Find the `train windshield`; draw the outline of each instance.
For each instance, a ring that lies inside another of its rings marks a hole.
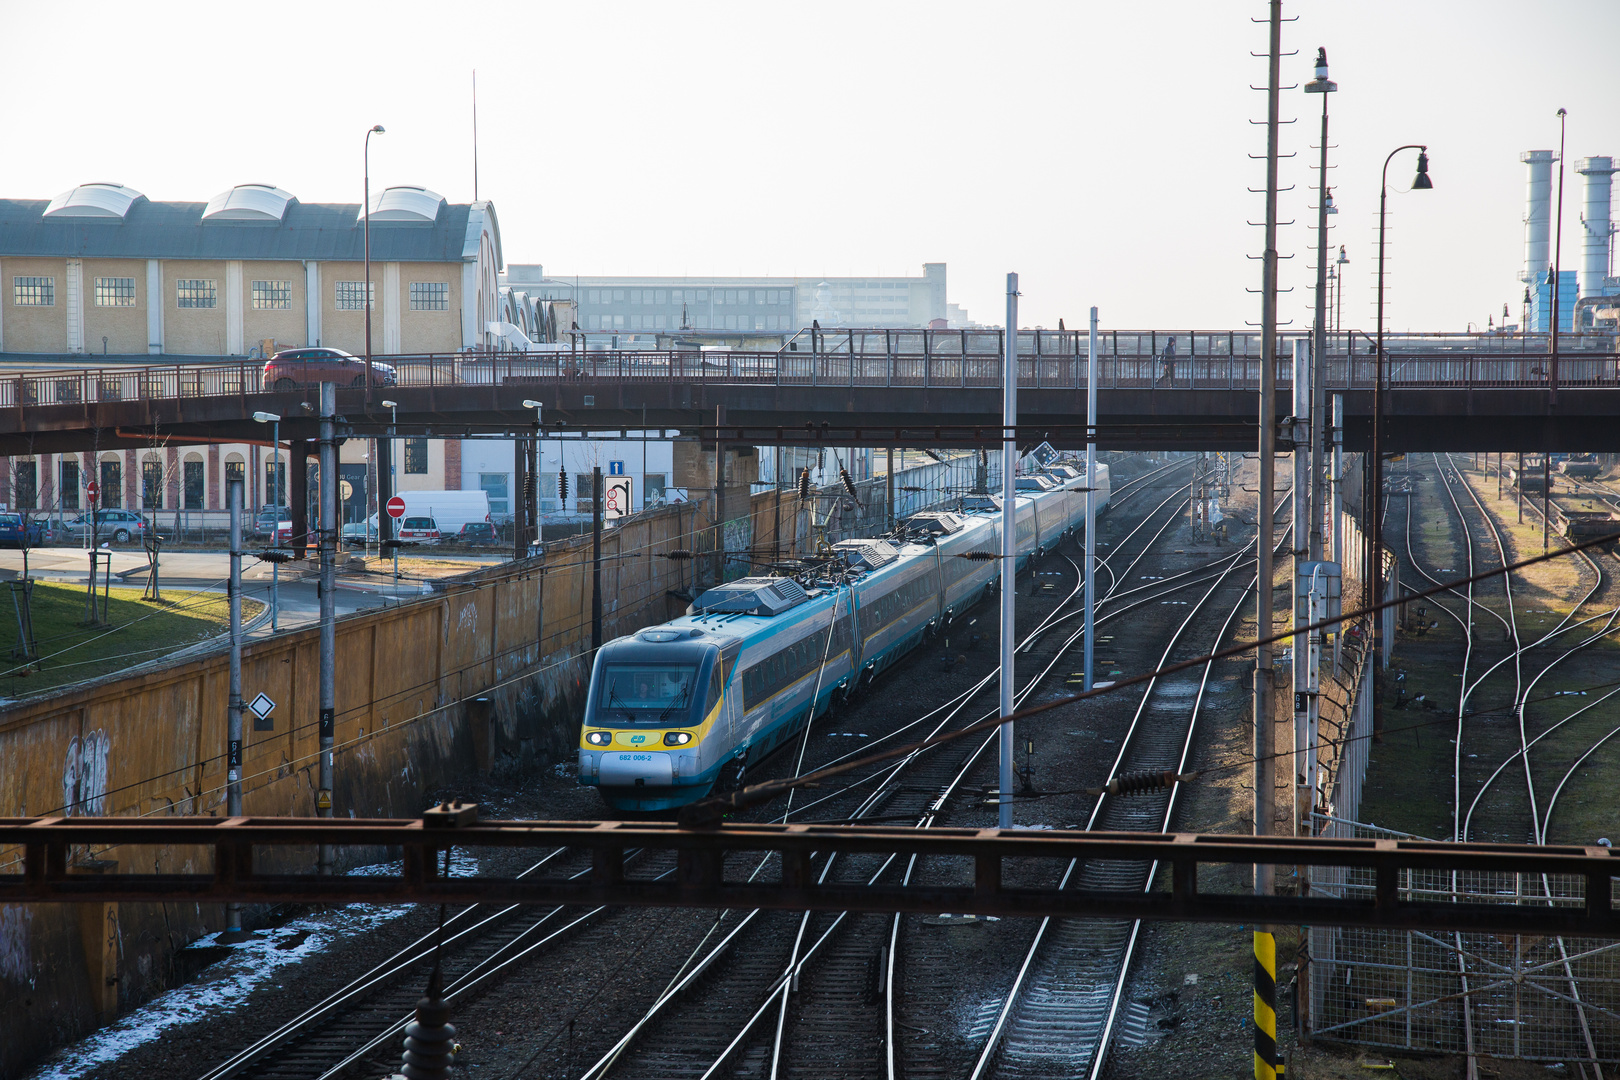
[[[595,724],[619,722],[656,724],[685,721],[697,696],[701,696],[697,664],[636,662],[610,662],[603,665],[597,690]]]

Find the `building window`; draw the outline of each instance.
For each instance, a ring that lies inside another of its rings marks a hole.
[[[136,286],[134,277],[97,277],[94,281],[94,305],[102,307],[136,307]]]
[[[177,284],[177,308],[215,308],[217,304],[217,291],[215,279],[178,279]]]
[[[576,501],[577,507],[582,510],[588,510],[593,508],[594,495],[593,490],[594,474],[590,472],[575,473],[573,489],[570,493]]]
[[[335,307],[339,310],[365,310],[366,306],[365,298],[368,296],[367,283],[362,281],[336,281],[335,286]],[[369,293],[372,309],[375,310],[375,282],[371,282]]]
[[[54,306],[54,277],[34,277],[20,276],[14,278],[14,306]]]
[[[12,464],[12,490],[13,510],[31,510],[37,507],[37,463],[33,461],[18,461],[14,460]]]
[[[121,462],[115,460],[105,461],[100,462],[100,481],[99,504],[101,508],[117,509],[122,507],[122,473]]]
[[[287,465],[283,462],[278,470],[278,459],[273,458],[265,463],[265,482],[264,491],[268,493],[265,502],[280,506],[287,506],[288,502],[286,493]]]
[[[161,462],[155,459],[150,459],[142,463],[141,505],[143,509],[162,509],[164,470]]]
[[[253,280],[251,284],[251,308],[259,310],[290,310],[292,306],[292,289],[290,280]]]
[[[244,505],[251,496],[245,490],[246,473],[244,460],[238,455],[233,454],[225,463],[224,471],[227,490],[232,482],[239,482],[244,484]]]
[[[586,290],[587,294],[586,302],[593,305],[601,304],[601,290],[596,289]]]
[[[409,286],[409,302],[411,310],[445,311],[449,310],[448,291],[448,283],[438,282],[412,282]]]
[[[79,464],[74,461],[62,460],[61,464],[61,476],[59,490],[59,504],[61,510],[80,510],[80,473]]]
[[[183,462],[183,508],[187,510],[204,510],[205,484],[205,465],[202,460]]]
[[[425,437],[404,439],[404,465],[403,472],[407,475],[426,475],[428,471],[428,441]]]
[[[480,488],[486,492],[489,502],[490,513],[504,515],[510,513],[509,492],[509,473],[479,473]]]
[[[644,476],[643,506],[662,502],[665,496],[667,481],[666,474],[655,474],[649,473]]]

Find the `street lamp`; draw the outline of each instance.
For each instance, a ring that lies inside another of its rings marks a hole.
[[[1324,47],[1319,47],[1313,79],[1304,86],[1305,93],[1321,94],[1322,102],[1319,159],[1318,227],[1314,322],[1310,371],[1309,414],[1311,445],[1309,456],[1310,480],[1310,503],[1306,509],[1310,523],[1308,538],[1295,538],[1296,548],[1305,548],[1307,539],[1310,559],[1324,559],[1321,505],[1323,493],[1321,489],[1324,435],[1328,426],[1322,421],[1326,410],[1327,287],[1327,244],[1328,214],[1337,214],[1327,182],[1328,120],[1328,95],[1337,91],[1337,84],[1331,81]]]
[[[1370,494],[1364,501],[1363,512],[1370,523],[1371,542],[1369,550],[1370,565],[1364,579],[1371,591],[1363,607],[1368,607],[1382,599],[1382,546],[1380,505],[1382,500],[1382,437],[1381,422],[1385,360],[1384,345],[1384,284],[1388,165],[1395,155],[1407,149],[1419,149],[1417,169],[1411,190],[1428,190],[1433,186],[1428,174],[1426,145],[1408,144],[1397,148],[1386,157],[1381,176],[1377,286],[1377,325],[1370,480]],[[1376,658],[1381,650],[1380,617],[1374,616],[1372,630],[1373,654]],[[1381,733],[1381,708],[1375,695],[1374,701],[1375,717],[1374,730]]]
[[[282,479],[279,437],[279,429],[280,415],[262,411],[254,411],[253,418],[256,422],[273,424],[273,458],[275,467],[272,496],[273,513],[272,534],[272,547],[279,547],[280,531],[280,508],[279,493]],[[278,631],[279,597],[279,561],[273,561],[272,566],[272,632]]]
[[[1340,245],[1339,254],[1335,265],[1340,268],[1337,275],[1338,281],[1336,292],[1336,303],[1337,309],[1334,320],[1335,329],[1342,332],[1342,324],[1343,266],[1348,265],[1350,261],[1346,254],[1345,245]]]
[[[385,133],[385,128],[378,123],[366,131],[364,147],[363,209],[364,223],[365,329],[365,373],[366,379],[365,400],[369,401],[372,388],[372,303],[369,261],[369,224],[370,210],[369,187],[369,142],[371,135]]]

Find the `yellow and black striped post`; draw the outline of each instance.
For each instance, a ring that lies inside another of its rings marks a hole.
[[[1273,933],[1257,930],[1252,934],[1255,960],[1254,977],[1254,1073],[1256,1080],[1280,1080],[1284,1075],[1284,1067],[1277,1052],[1276,1035],[1276,973],[1275,940]]]

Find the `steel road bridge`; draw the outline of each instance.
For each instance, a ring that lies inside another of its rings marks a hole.
[[[546,353],[473,353],[376,357],[394,368],[398,384],[364,393],[363,378],[338,392],[339,408],[353,437],[387,435],[391,416],[381,400],[398,402],[398,433],[454,437],[532,432],[535,416],[521,401],[543,400],[548,430],[607,432],[648,426],[754,444],[833,442],[840,445],[960,446],[1000,440],[1001,331],[804,331],[775,352],[602,350],[579,343]],[[1402,335],[1386,337],[1385,445],[1388,450],[1620,451],[1620,356],[1615,335],[1563,335],[1555,364],[1545,335]],[[280,413],[287,440],[315,437],[314,386],[282,391],[264,387],[262,361],[105,358],[99,367],[66,366],[73,358],[9,360],[0,369],[0,453],[11,455],[146,446],[156,435],[178,443],[263,440],[264,428],[250,419],[255,410]],[[1234,332],[1107,331],[1099,336],[1099,442],[1105,448],[1247,449],[1255,445],[1260,336]],[[1042,435],[1063,448],[1084,443],[1088,337],[1075,331],[1022,331],[1018,334],[1020,439]],[[1359,331],[1333,334],[1326,359],[1326,386],[1345,397],[1346,447],[1363,450],[1370,442],[1374,359],[1371,338]],[[1292,348],[1305,334],[1282,335],[1277,352],[1277,417],[1292,413]],[[1178,348],[1172,365],[1163,356],[1171,338]]]

